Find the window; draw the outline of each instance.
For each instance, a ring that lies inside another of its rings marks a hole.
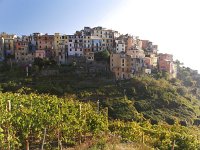
[[[122,68],[122,72],[124,72],[124,68]]]
[[[70,51],[73,51],[71,49],[70,47]]]

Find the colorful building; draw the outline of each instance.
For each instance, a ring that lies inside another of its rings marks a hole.
[[[83,48],[83,36],[72,35],[68,35],[68,55],[71,56],[83,56],[84,53]]]
[[[0,41],[1,45],[1,55],[3,54],[4,56],[2,57],[5,57],[9,55],[14,55],[14,40],[18,37],[14,34],[8,34],[4,32],[3,31],[0,35],[1,43]]]
[[[122,40],[115,40],[115,44],[114,48],[116,52],[116,53],[125,52],[125,42]]]
[[[29,64],[34,62],[34,53],[29,50],[30,43],[29,41],[29,37],[27,36],[23,36],[20,38],[18,37],[15,41],[15,46],[14,44],[15,50],[15,58],[16,62],[21,63],[27,64],[27,63]]]
[[[39,58],[43,59],[46,58],[46,51],[44,50],[36,50],[35,53],[35,58]]]
[[[118,80],[128,79],[131,78],[131,71],[130,67],[131,69],[130,58],[131,60],[130,56],[123,52],[119,53],[112,53],[110,56],[110,70],[115,74],[115,78]]]
[[[175,78],[177,73],[177,69],[176,65],[173,61],[173,55],[169,54],[164,54],[160,53],[158,59],[158,69],[161,71],[165,71],[169,73],[170,77],[171,77]]]
[[[146,68],[151,69],[156,68],[158,63],[158,59],[156,54],[148,54],[150,55],[145,55],[144,61]]]

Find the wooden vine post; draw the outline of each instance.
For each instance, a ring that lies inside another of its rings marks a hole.
[[[9,138],[10,135],[9,130],[9,126],[8,123],[6,128],[7,130],[7,138],[8,146],[8,150],[12,149],[11,148]],[[8,99],[6,108],[7,112],[11,112],[11,101],[9,100]]]

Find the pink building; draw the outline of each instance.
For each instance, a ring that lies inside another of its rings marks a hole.
[[[44,59],[46,57],[46,53],[45,50],[36,50],[35,53],[35,58],[39,58]]]
[[[166,54],[160,53],[159,56],[159,60],[166,60],[173,61],[173,55],[169,54],[164,53]]]
[[[174,64],[173,59],[173,55],[169,54],[164,54],[160,53],[159,55],[158,66],[159,70],[162,71],[167,71],[170,75],[172,77],[176,77],[177,71],[176,64]]]

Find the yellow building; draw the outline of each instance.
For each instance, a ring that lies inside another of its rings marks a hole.
[[[60,64],[66,64],[67,60],[67,56],[68,44],[68,36],[66,35],[62,35],[58,33],[55,33],[54,36],[54,46],[55,56],[55,60]]]
[[[89,62],[95,61],[94,60],[94,52],[88,52],[87,54],[86,52],[85,58],[86,56],[86,61]]]
[[[131,78],[131,69],[130,71],[131,66],[130,61],[131,63],[131,57],[123,52],[119,53],[112,53],[110,56],[110,70],[114,73],[117,80],[120,79],[127,79]]]
[[[68,47],[69,39],[67,35],[61,35],[60,38],[59,48],[59,52],[58,59],[60,64],[66,64],[67,63],[68,51]]]
[[[111,50],[112,52],[113,48],[114,40],[114,35],[115,31],[100,27],[94,27],[92,30],[92,36],[96,36],[102,39],[102,50]]]
[[[14,55],[14,40],[18,37],[14,34],[8,34],[4,32],[0,34],[1,42],[1,48],[2,50],[1,51],[5,52],[6,55],[10,55],[8,54],[13,55]]]
[[[55,33],[54,36],[54,43],[53,48],[54,46],[55,55],[57,58],[59,51],[58,53],[59,49],[59,46],[61,37],[60,33]]]
[[[91,45],[92,44],[91,41],[91,36],[86,35],[84,36],[83,37],[83,43],[84,55],[86,55],[91,52],[92,52]]]
[[[145,56],[144,51],[140,49],[133,46],[127,52],[113,53],[111,54],[110,59],[110,69],[115,75],[116,79],[128,79],[132,77],[134,75],[139,75],[144,73],[145,66],[144,65],[144,60]]]

